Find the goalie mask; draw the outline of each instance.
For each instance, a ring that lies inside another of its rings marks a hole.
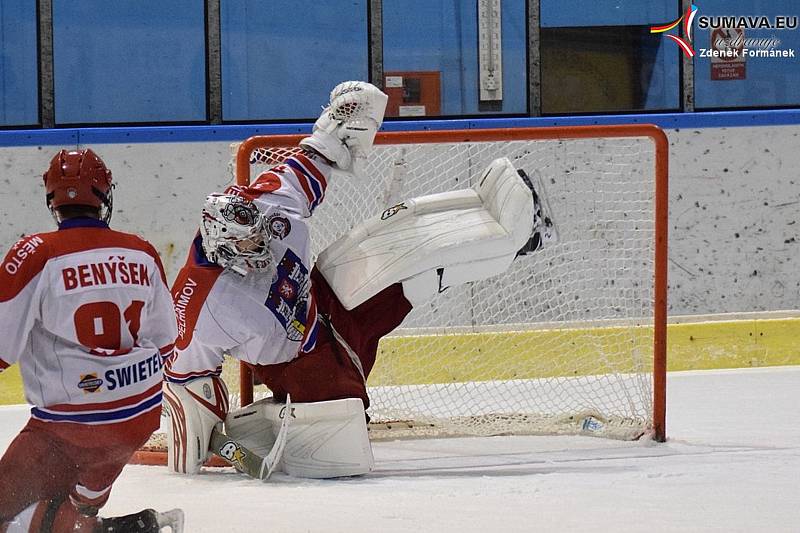
[[[275,269],[274,259],[269,246],[270,239],[264,218],[253,203],[239,196],[215,193],[207,196],[203,209],[203,218],[200,230],[202,238],[203,248],[209,260],[243,275],[249,271],[268,272]]]

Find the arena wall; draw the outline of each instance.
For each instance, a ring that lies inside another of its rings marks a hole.
[[[800,125],[772,124],[750,126],[664,128],[670,140],[670,232],[668,369],[673,370],[800,364],[800,351],[795,335],[800,318],[800,154],[797,149]],[[54,229],[45,204],[41,177],[56,149],[90,146],[100,154],[112,170],[116,181],[114,227],[142,235],[154,244],[162,256],[169,279],[173,279],[184,260],[198,221],[198,208],[206,194],[232,181],[230,143],[258,133],[294,133],[307,130],[308,125],[279,127],[228,127],[222,132],[210,130],[216,140],[190,141],[195,136],[182,129],[166,129],[155,136],[142,130],[88,130],[25,132],[0,132],[0,153],[5,191],[0,197],[0,242],[6,250],[21,235]],[[0,404],[23,402],[19,372],[14,367],[0,376]],[[614,123],[613,117],[580,118],[582,122]],[[381,343],[382,351],[391,351],[398,338]],[[459,121],[447,121],[430,126],[455,127]],[[463,376],[435,376],[447,382]],[[387,124],[388,128],[399,129],[403,124]],[[160,142],[141,142],[154,136]],[[505,355],[496,352],[493,357],[501,360]],[[534,125],[523,119],[518,125]]]
[[[800,126],[785,126],[684,129],[666,130],[670,141],[670,226],[669,315],[685,315],[785,310],[800,308],[800,159],[797,148],[800,137]],[[231,180],[229,140],[208,142],[114,143],[74,143],[96,149],[112,170],[116,181],[114,227],[141,234],[153,243],[161,253],[170,281],[180,268],[197,225],[198,207],[207,192],[220,189]],[[50,230],[54,225],[44,205],[44,193],[41,176],[54,152],[63,145],[0,147],[6,191],[0,198],[0,241],[6,249],[22,234]]]

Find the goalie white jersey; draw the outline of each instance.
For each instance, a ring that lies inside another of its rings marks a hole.
[[[331,168],[323,158],[310,152],[299,151],[283,162],[258,176],[249,187],[231,186],[225,192],[249,199],[266,218],[271,240],[269,245],[278,269],[274,276],[258,272],[250,272],[243,276],[209,261],[204,254],[201,237],[197,236],[192,244],[187,261],[175,281],[172,291],[178,325],[175,357],[167,364],[165,375],[169,382],[185,383],[195,378],[220,374],[224,354],[228,353],[240,360],[255,364],[268,365],[291,361],[301,352],[307,352],[314,348],[318,332],[317,309],[311,286],[312,252],[307,220],[324,198]]]
[[[6,257],[0,269],[0,371],[17,362],[20,367],[27,401],[33,405],[32,418],[46,423],[111,424],[124,422],[149,412],[154,413],[156,425],[161,401],[162,359],[171,356],[176,332],[173,310],[160,259],[150,244],[136,236],[111,230],[104,222],[95,219],[79,218],[62,222],[58,231],[25,237],[16,243]]]

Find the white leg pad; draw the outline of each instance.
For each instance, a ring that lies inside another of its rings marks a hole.
[[[368,436],[363,403],[359,398],[309,403],[292,403],[291,408],[292,421],[288,429],[288,436],[281,460],[276,469],[294,477],[323,479],[366,474],[374,468],[374,460]],[[284,405],[265,399],[230,413],[225,421],[225,433],[256,453],[266,455],[273,446],[276,434],[286,410]]]
[[[534,198],[532,193],[506,157],[492,163],[473,188],[417,198],[403,202],[360,224],[321,253],[316,264],[346,309],[352,309],[393,283],[403,282],[406,296],[412,304],[420,303],[446,287],[487,278],[504,272],[530,237],[533,229]]]
[[[442,270],[441,277],[437,271],[432,270],[424,272],[402,282],[404,295],[412,306],[416,307],[428,301],[437,294],[452,286],[481,280],[486,278],[504,273],[515,258],[511,255],[504,256],[457,265],[452,265]]]
[[[212,429],[223,421],[227,413],[229,402],[227,389],[221,378],[200,378],[183,385],[165,382],[163,387],[164,397],[170,421],[167,440],[168,454],[168,469],[173,472],[188,474],[197,474],[208,457]]]
[[[413,307],[418,307],[429,300],[446,287],[443,284],[440,288],[440,280],[437,271],[433,270],[429,270],[407,279],[402,282],[403,292],[406,298]]]
[[[356,398],[321,402],[292,404],[292,414],[293,418],[282,460],[282,470],[289,475],[310,478],[331,478],[366,474],[374,468],[374,460],[368,436],[363,402]]]

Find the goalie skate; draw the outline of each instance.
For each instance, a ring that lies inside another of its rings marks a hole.
[[[532,192],[534,201],[534,216],[533,228],[531,236],[527,243],[520,249],[517,255],[526,255],[534,252],[546,246],[554,244],[558,241],[558,236],[556,227],[552,217],[552,211],[550,207],[544,186],[540,176],[537,171],[531,178],[523,169],[516,169],[519,175]]]

